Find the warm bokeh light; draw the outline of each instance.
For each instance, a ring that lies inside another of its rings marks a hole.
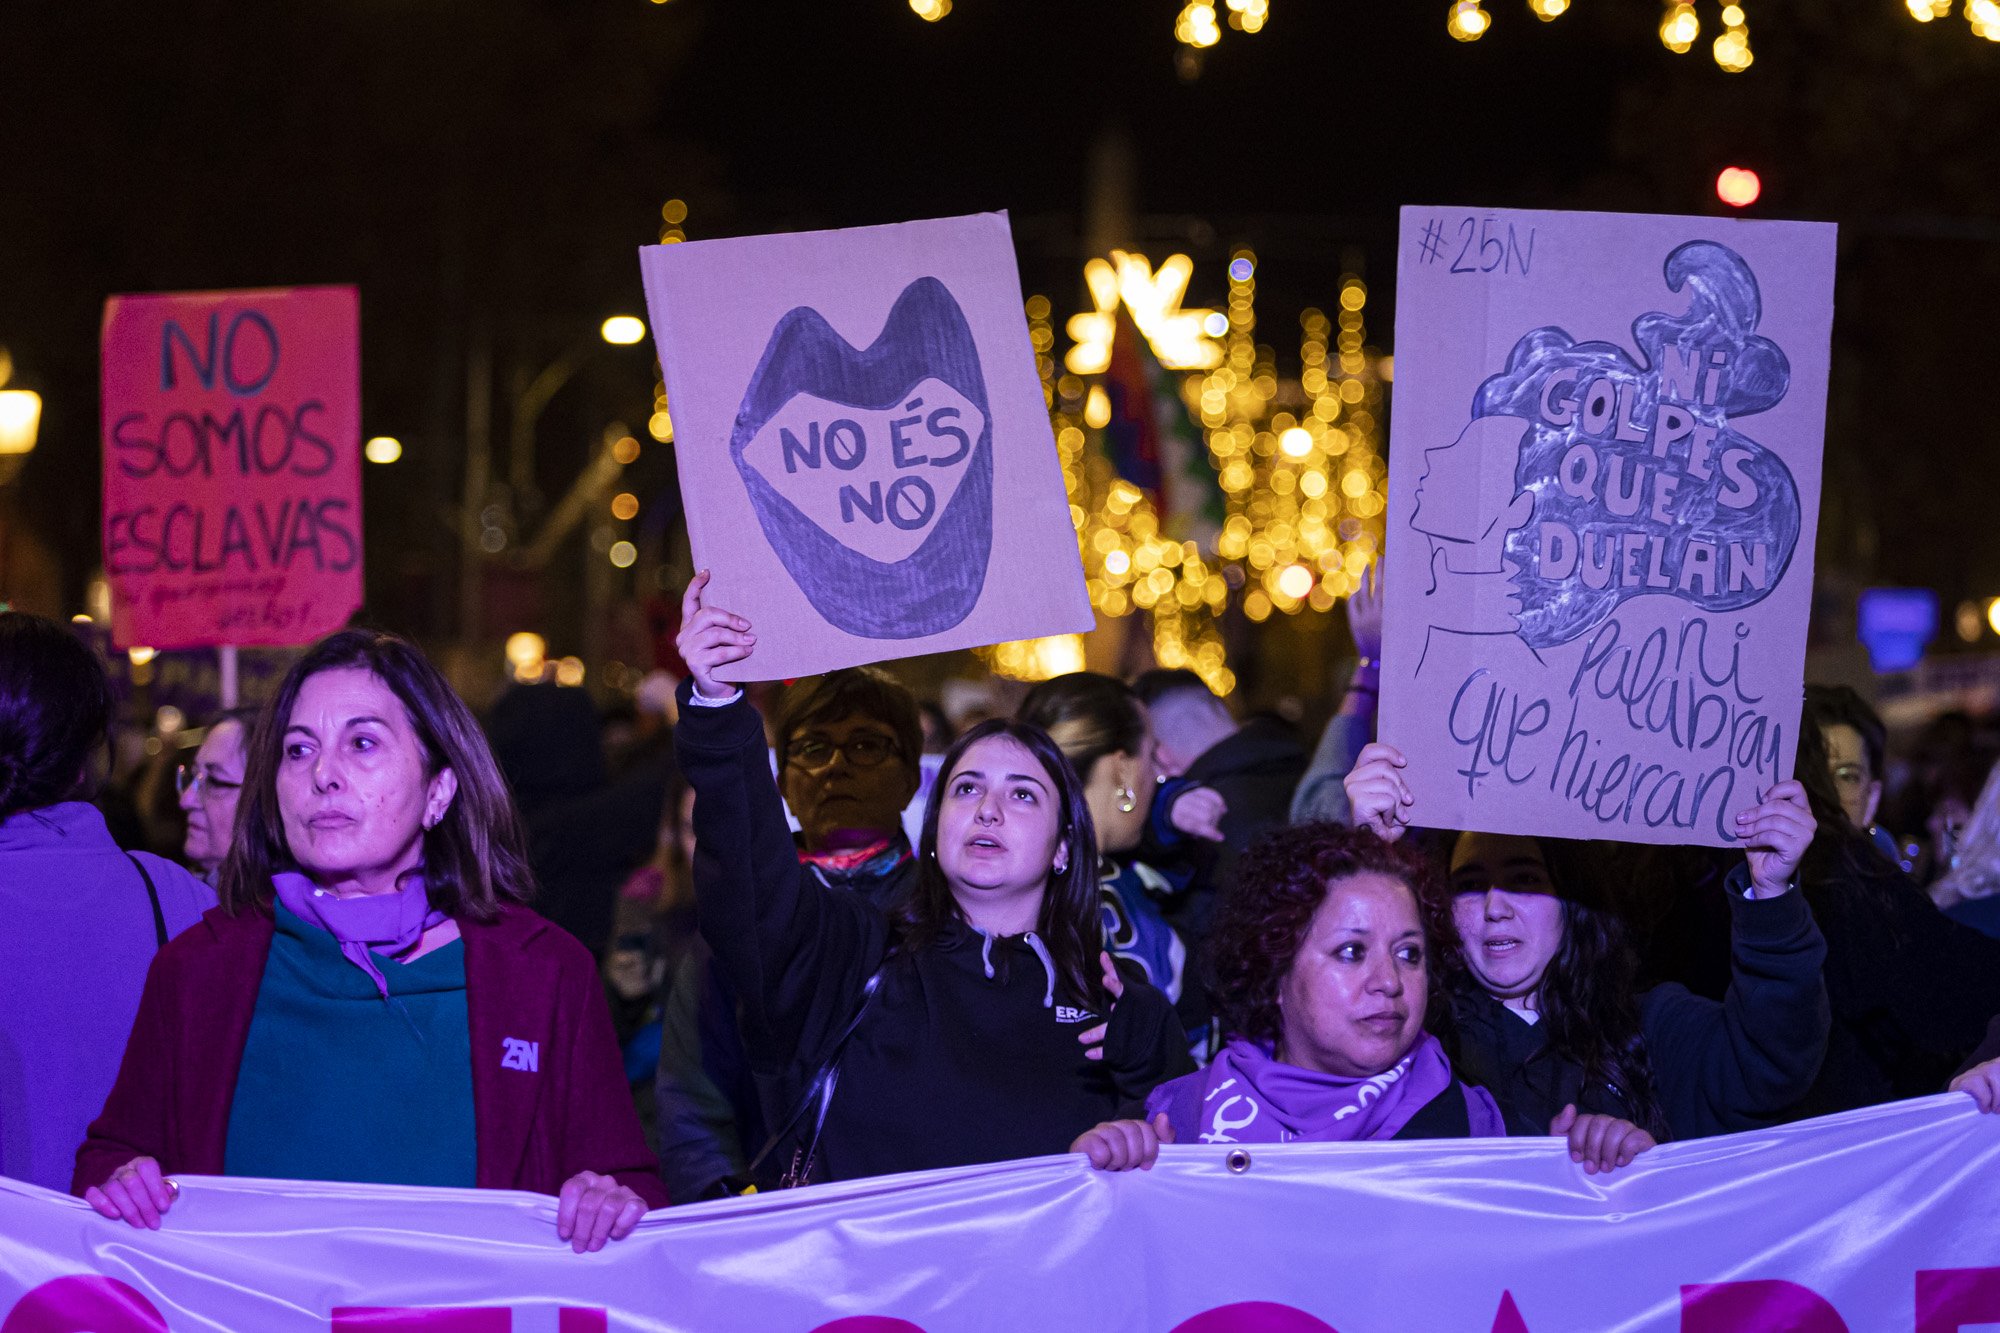
[[[505,642],[504,652],[513,678],[519,682],[529,683],[539,681],[543,675],[546,658],[546,642],[542,636],[532,632],[522,631],[510,635]]]
[[[1220,39],[1221,32],[1215,6],[1207,0],[1188,0],[1176,19],[1175,36],[1182,44],[1198,49],[1214,46]]]
[[[1018,680],[1039,681],[1083,670],[1086,666],[1082,635],[1069,634],[1028,640],[1006,642],[978,651],[996,673]]]
[[[1972,643],[1977,642],[1985,632],[1986,626],[1982,610],[1977,602],[1968,600],[1960,603],[1955,612],[1955,626],[1958,636],[1963,642]]]
[[[1145,255],[1113,251],[1110,260],[1094,259],[1085,265],[1085,278],[1096,309],[1070,318],[1065,329],[1074,343],[1063,364],[1074,375],[1098,374],[1109,366],[1117,313],[1121,303],[1165,369],[1210,369],[1220,364],[1223,355],[1212,329],[1216,310],[1180,307],[1193,271],[1192,259],[1182,253],[1169,256],[1155,272]]]
[[[363,454],[368,462],[376,464],[391,464],[399,460],[403,451],[400,441],[393,437],[384,436],[370,438],[364,445]]]
[[[1479,0],[1457,0],[1448,10],[1448,31],[1453,38],[1462,42],[1476,41],[1486,32],[1492,20],[1482,7]]]
[[[610,504],[610,510],[614,517],[622,521],[629,521],[637,515],[640,509],[640,502],[634,494],[628,492],[615,495]]]
[[[133,666],[143,666],[153,661],[157,654],[157,650],[149,646],[133,646],[127,650],[128,659]]]
[[[951,0],[909,0],[910,8],[921,18],[928,22],[935,22],[950,14],[952,7]]]
[[[1302,459],[1310,455],[1313,445],[1312,435],[1305,428],[1296,426],[1285,430],[1279,436],[1280,451],[1286,456],[1293,459]]]
[[[600,330],[603,341],[615,345],[633,345],[643,340],[646,334],[646,328],[643,321],[632,315],[616,315],[605,320]]]
[[[1996,598],[1989,601],[1986,608],[1986,618],[1988,624],[1996,634],[2000,634],[2000,598]]]
[[[1550,21],[1563,15],[1569,8],[1570,0],[1529,0],[1529,9],[1541,20]]]
[[[563,657],[556,665],[555,679],[558,686],[569,687],[580,687],[585,681],[585,666],[580,658],[573,656]]]
[[[1090,387],[1087,395],[1084,410],[1085,424],[1093,429],[1103,429],[1110,424],[1112,412],[1109,396],[1102,385],[1095,384]]]
[[[36,442],[42,405],[40,395],[29,389],[0,390],[0,455],[23,455],[33,451]]]
[[[1692,3],[1682,0],[1670,0],[1659,28],[1660,41],[1669,49],[1679,54],[1684,54],[1691,50],[1700,33],[1700,21]]]
[[[637,552],[635,545],[631,541],[621,540],[612,544],[607,553],[610,561],[614,566],[621,569],[628,568],[636,562]]]
[[[1277,580],[1278,590],[1285,596],[1295,601],[1306,598],[1312,590],[1315,580],[1313,573],[1307,566],[1294,564],[1286,567],[1279,575]]]
[[[612,444],[612,455],[614,460],[621,465],[630,465],[638,460],[641,450],[640,443],[635,437],[623,436]]]
[[[93,623],[92,617],[86,613],[76,613],[70,618],[72,623],[81,624],[88,624]]]
[[[1718,198],[1723,202],[1733,207],[1746,207],[1756,202],[1761,193],[1761,180],[1757,173],[1751,169],[1731,166],[1718,173],[1715,187]]]

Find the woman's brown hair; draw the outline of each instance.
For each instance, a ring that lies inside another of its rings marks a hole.
[[[235,835],[218,877],[218,901],[231,914],[259,905],[271,895],[272,875],[297,868],[285,836],[275,785],[286,729],[303,682],[322,671],[350,668],[366,670],[382,681],[401,702],[424,749],[427,775],[450,767],[456,778],[457,792],[440,821],[424,834],[422,868],[429,900],[435,910],[479,920],[492,920],[503,902],[526,902],[535,890],[521,825],[507,786],[476,719],[434,665],[409,641],[388,633],[348,629],[321,641],[292,666],[246,738],[246,770]]]

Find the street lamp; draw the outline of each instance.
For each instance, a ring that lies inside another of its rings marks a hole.
[[[616,315],[605,320],[600,329],[601,338],[609,344],[622,346],[636,344],[645,338],[646,327],[641,319],[629,315]]]
[[[36,445],[41,409],[41,397],[33,391],[21,389],[0,390],[0,486],[12,480]]]

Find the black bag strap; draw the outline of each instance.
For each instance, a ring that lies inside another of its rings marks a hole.
[[[163,948],[168,941],[169,937],[159,896],[155,883],[142,862],[128,851],[126,855],[143,880],[149,898],[156,936],[156,948]]]
[[[860,1001],[853,1016],[839,1034],[796,1107],[749,1164],[746,1173],[754,1178],[758,1169],[776,1148],[793,1132],[817,1102],[817,1109],[810,1138],[794,1152],[792,1162],[781,1180],[781,1188],[791,1188],[808,1183],[838,1078],[840,1061],[851,1038],[863,1020],[893,958],[893,954],[864,981]]]

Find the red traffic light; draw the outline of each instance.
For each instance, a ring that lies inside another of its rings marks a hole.
[[[1742,208],[1754,204],[1761,194],[1761,180],[1756,172],[1747,168],[1731,166],[1721,171],[1716,180],[1715,189],[1719,200],[1733,207]]]

